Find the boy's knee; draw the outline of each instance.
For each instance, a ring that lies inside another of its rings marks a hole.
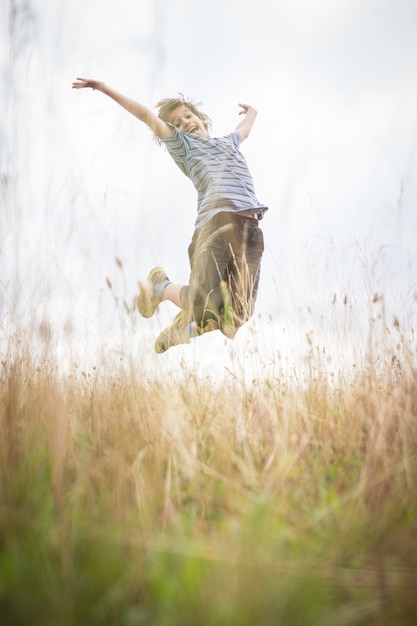
[[[234,338],[236,334],[240,327],[236,327],[230,324],[222,324],[220,327],[221,332],[229,339],[234,339]]]
[[[230,339],[233,339],[240,328],[247,323],[248,320],[252,317],[253,313],[253,309],[248,309],[244,311],[240,311],[232,310],[231,315],[227,316],[222,315],[221,318],[220,329],[223,334]]]

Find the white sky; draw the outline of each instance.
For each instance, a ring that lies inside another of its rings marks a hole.
[[[184,282],[188,279],[187,247],[193,231],[196,203],[195,191],[164,150],[156,146],[146,128],[98,92],[70,90],[76,76],[99,78],[150,106],[162,97],[180,92],[202,101],[206,112],[212,117],[214,134],[224,134],[236,127],[239,100],[255,105],[259,114],[250,138],[241,146],[252,171],[258,198],[271,207],[263,223],[266,245],[258,311],[280,324],[307,306],[322,313],[333,294],[347,294],[366,308],[374,291],[384,291],[394,306],[405,306],[409,322],[416,305],[417,264],[415,246],[417,238],[417,0],[260,0],[251,4],[230,0],[174,0],[19,0],[16,20],[10,21],[10,2],[0,1],[1,114],[0,118],[2,202],[0,249],[0,282],[3,328],[29,309],[31,317],[61,330],[68,323],[117,334],[124,325],[122,309],[117,306],[104,280],[110,277],[116,297],[131,304],[138,284],[155,264],[165,265],[173,281]],[[174,312],[168,307],[154,323],[160,328]],[[128,321],[140,335],[144,320]],[[124,263],[121,271],[114,261],[116,256]]]

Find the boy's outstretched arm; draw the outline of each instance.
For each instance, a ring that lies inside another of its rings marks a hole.
[[[235,130],[239,132],[242,141],[247,138],[252,128],[254,122],[257,115],[257,111],[251,106],[243,103],[239,103],[239,107],[242,109],[239,113],[239,115],[244,115],[244,117],[237,126]]]
[[[173,134],[172,128],[168,125],[146,106],[118,92],[101,81],[83,78],[77,78],[72,85],[73,89],[91,88],[94,90],[100,91],[111,98],[126,110],[148,126],[156,136],[168,136]]]

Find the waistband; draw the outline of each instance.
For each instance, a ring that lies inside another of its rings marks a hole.
[[[233,214],[257,220],[261,220],[263,216],[261,211],[256,212],[246,211],[233,211]]]

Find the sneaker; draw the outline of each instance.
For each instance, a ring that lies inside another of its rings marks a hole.
[[[172,324],[162,331],[160,335],[156,339],[154,348],[156,353],[160,354],[166,351],[171,347],[182,344],[188,343],[190,342],[189,323],[188,315],[184,311],[180,311],[173,320]]]
[[[162,283],[164,280],[169,281],[165,271],[162,267],[155,267],[150,272],[147,278],[147,283],[145,284],[140,283],[140,292],[137,298],[137,307],[140,313],[143,317],[148,318],[152,316],[163,298],[155,293],[155,288],[158,283]]]

